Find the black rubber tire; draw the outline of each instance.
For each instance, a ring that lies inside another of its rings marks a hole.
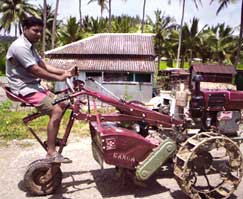
[[[25,174],[24,179],[24,183],[27,190],[31,195],[36,195],[41,196],[51,194],[55,192],[61,185],[62,179],[62,172],[60,168],[60,164],[52,164],[43,159],[44,160],[38,160],[31,163],[28,168]],[[41,182],[41,178],[46,174],[49,169],[55,169],[54,175],[51,178],[51,179],[46,182]]]

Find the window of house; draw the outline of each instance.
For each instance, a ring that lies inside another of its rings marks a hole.
[[[101,77],[102,75],[102,73],[100,72],[86,72],[86,77]]]
[[[151,81],[151,74],[147,73],[135,73],[135,82],[145,82],[150,83]]]
[[[104,81],[107,82],[122,81],[133,81],[133,73],[125,72],[118,73],[108,72],[104,72]]]

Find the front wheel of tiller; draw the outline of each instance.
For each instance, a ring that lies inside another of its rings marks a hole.
[[[62,178],[62,173],[60,168],[60,164],[52,164],[48,162],[45,160],[37,160],[30,164],[25,174],[24,179],[24,183],[27,190],[31,195],[46,195],[50,194],[54,192],[61,186]]]
[[[227,199],[234,192],[241,181],[243,173],[242,154],[237,144],[227,137],[222,135],[211,132],[203,132],[193,136],[183,143],[177,154],[176,153],[174,172],[176,179],[181,189],[193,199]]]

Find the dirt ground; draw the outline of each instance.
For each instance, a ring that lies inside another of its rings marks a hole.
[[[55,194],[42,197],[34,197],[29,195],[26,191],[23,185],[23,177],[29,163],[45,156],[45,151],[34,141],[13,141],[8,147],[0,147],[0,165],[1,169],[0,182],[0,197],[4,199],[23,199],[27,198],[44,199],[100,199],[104,198],[115,199],[132,199],[136,198],[157,199],[189,199],[179,188],[176,182],[173,178],[172,172],[168,171],[159,171],[146,182],[147,188],[140,187],[129,181],[123,186],[121,185],[121,181],[116,177],[114,168],[106,165],[104,171],[100,170],[100,166],[93,160],[92,156],[90,140],[89,138],[74,138],[64,150],[64,154],[73,160],[73,164],[63,164],[61,167],[63,174],[63,178],[62,185]],[[243,183],[242,181],[236,192],[231,197],[231,199],[243,199]],[[243,150],[243,146],[241,146],[242,152]]]

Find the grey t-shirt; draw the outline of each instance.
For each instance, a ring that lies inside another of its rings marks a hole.
[[[22,35],[12,43],[8,50],[6,57],[6,74],[9,86],[11,90],[14,94],[19,95],[25,96],[31,93],[37,92],[39,91],[43,91],[44,89],[40,84],[40,79],[33,74],[29,71],[27,69],[32,66],[39,63],[41,60],[40,56],[38,54],[32,45],[24,35]]]

